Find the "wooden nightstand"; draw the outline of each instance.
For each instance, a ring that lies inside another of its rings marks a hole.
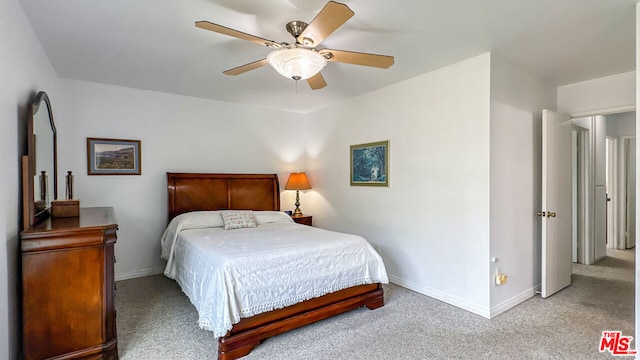
[[[311,226],[312,226],[312,216],[307,215],[303,215],[301,216],[292,216],[292,220],[293,219],[295,223]]]

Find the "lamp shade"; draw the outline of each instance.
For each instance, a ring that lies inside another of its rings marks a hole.
[[[309,182],[305,172],[301,172],[297,173],[291,173],[285,186],[285,190],[308,190],[312,188]]]
[[[327,61],[325,57],[314,50],[303,48],[282,48],[273,51],[268,54],[267,59],[268,63],[282,75],[295,80],[303,80],[314,76],[327,65]]]

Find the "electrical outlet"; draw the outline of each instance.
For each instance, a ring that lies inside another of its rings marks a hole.
[[[496,285],[503,285],[507,283],[507,275],[505,274],[497,274],[495,278],[495,281]]]

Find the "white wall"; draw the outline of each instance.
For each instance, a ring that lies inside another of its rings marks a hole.
[[[636,115],[634,111],[622,113],[606,115],[606,135],[611,137],[630,136],[635,136],[636,132],[635,123],[635,119]]]
[[[493,55],[491,65],[491,167],[490,199],[491,203],[490,220],[490,258],[496,258],[497,262],[491,264],[489,277],[491,317],[501,313],[533,296],[540,283],[541,271],[540,219],[535,215],[541,204],[541,109],[556,109],[556,96],[555,87],[547,84],[505,60]],[[509,277],[505,285],[497,286],[493,280],[498,270]],[[490,259],[485,259],[488,264]]]
[[[60,80],[65,96],[58,107],[53,103],[57,119],[64,119],[58,126],[59,172],[62,177],[69,170],[75,174],[74,191],[82,206],[114,206],[119,224],[118,241],[116,245],[116,280],[160,273],[164,270],[164,262],[160,258],[160,238],[166,224],[167,208],[166,172],[196,172],[279,173],[281,188],[286,182],[289,172],[301,170],[304,166],[304,148],[302,140],[296,140],[302,136],[303,121],[298,120],[299,115],[182,96],[72,80]],[[142,140],[142,176],[87,176],[86,137],[97,137]],[[289,208],[286,204],[293,203],[291,192],[283,192],[283,209]],[[58,182],[64,187],[64,177]]]
[[[557,92],[558,112],[566,113],[576,117],[587,115],[591,115],[634,110],[635,104],[635,90],[636,72],[633,71],[562,86],[558,87]]]
[[[2,174],[0,178],[0,233],[5,234],[0,247],[0,335],[0,359],[17,359],[19,355],[19,340],[21,336],[19,303],[20,299],[19,266],[19,232],[21,227],[20,174],[20,156],[26,152],[26,106],[37,90],[46,90],[55,102],[58,95],[55,86],[56,74],[28,22],[17,0],[0,1],[0,129],[0,143],[2,147],[0,154],[0,167]]]
[[[314,223],[318,226],[362,235],[380,247],[391,281],[406,287],[482,315],[489,316],[489,289],[487,285],[489,248],[489,99],[490,54],[487,53],[387,87],[309,114],[307,138],[307,170],[314,187],[303,199],[305,211],[314,216]],[[390,139],[390,184],[388,188],[372,187],[353,187],[349,185],[349,145]]]

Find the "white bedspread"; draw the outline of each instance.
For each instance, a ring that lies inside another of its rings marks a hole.
[[[265,212],[256,216],[258,227],[246,229],[224,230],[217,220],[208,219],[202,213],[195,215],[203,218],[202,222],[214,227],[201,228],[193,218],[180,219],[186,226],[172,222],[165,232],[162,242],[163,256],[168,259],[165,275],[176,280],[199,312],[199,327],[213,332],[215,337],[224,336],[240,319],[293,304],[352,286],[373,283],[387,283],[388,279],[382,259],[363,237],[330,231],[293,223],[288,216]],[[211,211],[210,216],[220,216]]]

